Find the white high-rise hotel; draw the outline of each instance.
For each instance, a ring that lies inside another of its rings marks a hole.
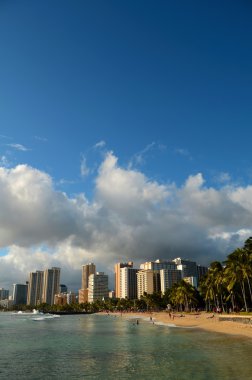
[[[124,267],[120,269],[120,293],[119,298],[130,299],[136,299],[137,297],[137,277],[138,269],[135,269],[131,267]]]
[[[104,272],[96,272],[95,274],[91,274],[89,275],[88,284],[88,302],[93,302],[97,300],[103,300],[108,297],[108,275],[104,274]]]
[[[167,261],[158,260],[154,261],[146,262],[140,265],[140,269],[133,269],[133,262],[131,261],[127,263],[117,263],[115,266],[115,280],[116,298],[124,298],[131,299],[140,298],[145,293],[150,294],[157,292],[162,291],[163,293],[175,283],[179,282],[181,279],[181,270],[177,268],[177,264],[172,261]]]

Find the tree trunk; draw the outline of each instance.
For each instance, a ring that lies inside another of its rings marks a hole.
[[[252,305],[252,292],[250,282],[248,276],[246,276],[248,284],[250,296],[251,302]]]
[[[246,300],[246,296],[245,291],[244,281],[241,282],[241,287],[244,301],[244,305],[245,305],[246,312],[248,312],[247,304]]]
[[[221,298],[222,311],[223,310],[225,313],[224,303],[223,305],[223,301],[222,292],[220,296]]]
[[[235,308],[234,303],[234,297],[232,293],[231,294],[231,298],[233,313]]]

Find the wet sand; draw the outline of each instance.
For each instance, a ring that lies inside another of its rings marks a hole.
[[[124,318],[139,318],[139,320],[142,318],[152,323],[163,324],[172,324],[177,326],[186,327],[191,327],[200,328],[205,330],[223,333],[228,334],[245,336],[251,338],[252,338],[252,316],[243,316],[227,314],[220,315],[208,313],[204,312],[191,314],[183,313],[172,313],[170,317],[168,312],[154,312],[150,313],[148,312],[142,313],[124,312],[122,313],[111,313],[114,315]],[[249,321],[247,320],[250,319],[250,323],[243,323]],[[227,318],[230,320],[223,320]]]

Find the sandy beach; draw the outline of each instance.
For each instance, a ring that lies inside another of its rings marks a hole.
[[[139,322],[143,318],[155,323],[174,324],[177,326],[192,327],[198,328],[210,331],[218,332],[228,334],[244,336],[252,339],[252,316],[248,316],[230,315],[220,315],[202,312],[193,314],[182,313],[175,313],[170,316],[168,312],[156,312],[148,313],[150,312],[140,313],[124,312],[122,313],[113,313],[113,315],[124,318],[130,318],[134,317],[139,318]],[[244,323],[246,318],[246,320],[250,319],[250,323]],[[230,319],[227,322],[226,318]],[[235,319],[235,321],[231,319]]]

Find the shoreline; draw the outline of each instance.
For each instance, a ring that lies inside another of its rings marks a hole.
[[[241,316],[233,314],[228,314],[220,315],[203,312],[191,314],[183,313],[172,313],[171,318],[166,311],[161,311],[159,312],[151,312],[137,313],[139,312],[108,313],[111,315],[128,319],[135,318],[144,319],[155,324],[174,325],[178,327],[196,328],[205,330],[211,332],[221,333],[252,338],[252,316]],[[99,314],[108,315],[105,311]]]

